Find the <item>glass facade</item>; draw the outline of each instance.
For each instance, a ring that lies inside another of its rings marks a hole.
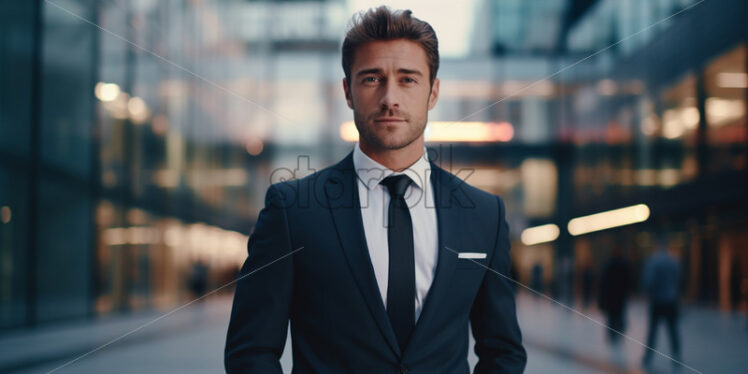
[[[1,136],[3,161],[1,169],[3,208],[8,213],[2,229],[3,284],[0,323],[4,327],[56,320],[85,315],[89,311],[93,228],[91,213],[94,199],[91,194],[93,172],[92,165],[94,144],[92,133],[94,102],[87,91],[94,79],[95,63],[93,46],[96,41],[96,32],[84,24],[33,2],[15,6],[3,13],[3,67]],[[91,3],[80,3],[85,7]]]
[[[620,26],[630,21],[641,22],[642,18],[628,16],[648,12],[666,10],[675,16],[601,53],[598,61],[578,67],[592,78],[568,98],[571,107],[564,122],[573,123],[569,131],[575,140],[572,178],[574,188],[572,210],[575,216],[610,209],[616,206],[645,202],[653,214],[645,224],[586,235],[573,240],[577,290],[582,289],[584,267],[590,262],[599,269],[615,248],[623,249],[636,266],[658,246],[659,238],[664,238],[671,250],[677,253],[684,269],[684,288],[688,301],[719,304],[723,309],[742,308],[737,285],[745,268],[745,245],[739,227],[745,220],[746,135],[745,109],[746,105],[745,40],[720,31],[701,37],[686,27],[696,21],[696,14],[680,16],[678,12],[694,4],[686,2],[662,2],[663,9],[650,2],[613,2],[599,1],[569,33],[569,46],[577,46],[580,51],[606,43],[603,35],[596,43],[585,29],[595,24]],[[716,11],[712,7],[699,12],[699,18]],[[737,17],[726,17],[725,22],[737,22]],[[616,41],[621,35],[612,31]],[[619,7],[632,9],[615,12]]]

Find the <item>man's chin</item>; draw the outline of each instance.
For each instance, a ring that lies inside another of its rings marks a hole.
[[[415,139],[411,139],[399,137],[384,137],[382,138],[378,138],[373,142],[379,149],[396,150],[401,149],[406,147],[415,141]]]
[[[408,146],[420,138],[423,134],[423,129],[418,133],[412,133],[416,129],[402,127],[398,128],[377,128],[375,125],[367,129],[371,131],[359,132],[362,136],[362,140],[374,148],[382,150],[396,150],[404,148]]]

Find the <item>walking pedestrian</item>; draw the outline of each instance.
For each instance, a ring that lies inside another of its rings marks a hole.
[[[648,296],[650,304],[649,309],[649,325],[647,341],[647,346],[651,348],[646,350],[642,362],[643,366],[647,367],[651,364],[653,349],[656,345],[657,328],[660,321],[664,320],[669,334],[672,356],[675,360],[680,361],[681,353],[681,344],[678,329],[678,307],[680,270],[678,262],[674,256],[668,252],[667,243],[661,241],[656,252],[647,260],[644,270],[643,286]],[[674,369],[680,368],[674,360],[673,365]]]

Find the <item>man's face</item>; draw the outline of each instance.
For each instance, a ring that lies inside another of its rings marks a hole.
[[[419,44],[408,40],[400,39],[389,41],[376,41],[367,43],[357,48],[351,69],[350,86],[343,80],[344,89],[348,105],[354,112],[355,123],[360,135],[360,141],[368,146],[379,150],[392,149],[400,149],[422,138],[427,120],[427,112],[434,107],[438,96],[439,80],[435,79],[432,87],[429,81],[429,69],[425,52]]]

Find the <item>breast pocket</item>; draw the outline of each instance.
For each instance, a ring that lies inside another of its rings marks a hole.
[[[483,252],[460,252],[458,255],[457,269],[485,270],[487,266],[487,253]]]

